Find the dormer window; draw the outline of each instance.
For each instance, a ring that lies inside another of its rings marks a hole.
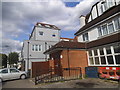
[[[41,23],[40,25],[39,23],[38,26],[42,27]]]
[[[39,35],[43,35],[43,32],[41,31],[39,31]]]
[[[49,25],[45,25],[45,27],[50,28],[50,26]]]

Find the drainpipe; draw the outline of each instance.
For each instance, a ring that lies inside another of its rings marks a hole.
[[[45,42],[45,52],[47,49],[47,42]],[[45,54],[45,59],[47,62],[47,54]]]
[[[69,74],[70,77],[70,67],[69,56],[69,49],[67,49],[67,50],[68,62]]]
[[[30,42],[28,40],[28,47],[27,58],[28,58],[27,63],[27,68],[28,78],[30,76],[29,65],[29,44]]]

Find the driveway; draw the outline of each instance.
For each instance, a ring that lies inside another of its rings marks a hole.
[[[29,79],[25,79],[23,80],[12,80],[6,81],[2,83],[2,88],[36,88],[36,87],[33,82]]]

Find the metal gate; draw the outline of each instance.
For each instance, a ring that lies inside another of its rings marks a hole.
[[[96,67],[87,67],[85,68],[86,76],[86,77],[91,78],[98,78],[98,68]]]

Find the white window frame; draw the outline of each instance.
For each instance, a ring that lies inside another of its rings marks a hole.
[[[32,46],[32,51],[35,52],[41,52],[42,50],[42,45],[35,44],[33,45]],[[37,46],[37,50],[36,48]],[[40,50],[40,48],[41,48],[41,49]]]
[[[86,34],[85,32],[82,36],[84,42],[89,41],[89,37],[88,32]],[[87,38],[86,36],[87,34]]]
[[[109,45],[111,52],[111,54],[107,54],[107,50],[106,52],[107,48],[106,50],[107,47],[100,48],[96,49],[89,50],[87,51],[88,59],[88,65],[91,66],[119,66],[120,64],[116,64],[115,55],[120,55],[120,53],[115,53],[114,50],[114,45],[110,46]],[[108,61],[107,56],[112,56],[113,58],[113,64],[109,64]],[[101,64],[101,57],[104,56],[105,58],[106,64]],[[99,64],[95,64],[95,57],[97,57],[99,58]],[[104,53],[104,55],[100,55],[100,49],[103,49]],[[98,54],[97,56],[94,55],[94,50],[97,50]],[[93,58],[93,64],[90,63],[90,58]],[[89,51],[92,51],[92,56],[89,56]]]
[[[39,31],[39,35],[42,36],[44,35],[44,32],[43,31]],[[41,35],[41,33],[42,33],[42,34]]]

